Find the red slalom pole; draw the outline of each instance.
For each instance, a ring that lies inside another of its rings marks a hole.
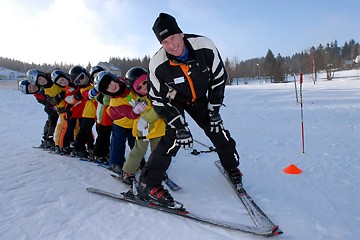
[[[302,92],[303,76],[302,72],[301,74],[300,72],[300,98],[301,114],[301,120],[302,136],[302,153],[305,153],[304,146],[304,128],[303,111],[303,107]]]

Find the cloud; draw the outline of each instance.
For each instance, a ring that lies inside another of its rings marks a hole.
[[[144,56],[140,47],[134,51],[129,45],[140,46],[143,40],[135,35],[122,35],[123,30],[121,26],[130,20],[125,18],[124,14],[113,9],[122,9],[123,13],[127,13],[126,8],[130,9],[125,0],[120,8],[118,1],[95,1],[73,0],[55,0],[36,7],[29,6],[28,11],[21,10],[21,1],[6,1],[0,18],[1,22],[9,22],[3,28],[6,37],[1,40],[0,52],[6,57],[8,56],[22,61],[40,63],[69,63],[87,65],[88,61],[93,65],[100,61],[108,61],[109,57],[122,56],[136,57]]]

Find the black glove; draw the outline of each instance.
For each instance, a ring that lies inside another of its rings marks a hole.
[[[223,124],[223,122],[219,113],[217,112],[215,112],[209,111],[210,123],[210,132],[214,132],[217,133],[224,129]]]
[[[82,94],[80,90],[78,91],[74,94],[74,98],[79,101],[82,100]]]
[[[193,147],[193,139],[191,134],[188,128],[186,127],[183,129],[179,129],[181,130],[176,131],[176,144],[185,149],[188,149]]]
[[[104,95],[101,93],[97,95],[96,101],[100,103],[100,104],[104,104],[103,99],[104,99]]]
[[[61,92],[55,96],[55,100],[58,102],[59,102],[64,99],[66,95],[65,91],[63,91]]]

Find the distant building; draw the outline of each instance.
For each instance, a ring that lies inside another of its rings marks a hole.
[[[110,72],[114,74],[119,77],[121,76],[121,69],[118,67],[109,63],[105,62],[100,62],[96,65],[103,67],[105,70]]]
[[[24,78],[26,74],[12,70],[6,68],[0,67],[0,79],[5,80],[13,80],[21,78]]]
[[[360,55],[359,55],[355,58],[354,62],[358,64],[359,62],[360,64]]]

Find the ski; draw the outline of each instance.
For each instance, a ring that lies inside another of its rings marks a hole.
[[[47,148],[39,146],[32,146],[32,148],[38,149],[42,149],[45,150],[50,148]]]
[[[109,163],[99,162],[93,160],[89,158],[79,158],[79,161],[87,162],[95,164],[99,166],[101,166],[105,168],[109,168],[110,167]]]
[[[192,212],[182,207],[178,208],[172,208],[152,202],[139,199],[136,195],[132,194],[131,190],[120,194],[111,193],[97,188],[90,187],[86,189],[89,192],[101,195],[115,199],[124,202],[126,202],[149,208],[175,215],[183,217],[203,223],[228,229],[264,236],[268,237],[277,235],[277,226],[271,227],[259,227],[227,222],[214,219],[202,216]]]
[[[222,166],[219,160],[215,161],[216,166],[224,176],[226,179],[230,184],[234,190],[248,212],[250,216],[256,225],[256,226],[260,227],[277,228],[273,235],[278,235],[283,233],[279,228],[278,226],[273,223],[270,219],[260,208],[246,191],[242,184],[240,184],[234,185],[231,180],[228,174]]]
[[[183,189],[179,186],[173,181],[168,177],[167,173],[166,173],[163,180],[168,187],[173,191],[177,191]]]

